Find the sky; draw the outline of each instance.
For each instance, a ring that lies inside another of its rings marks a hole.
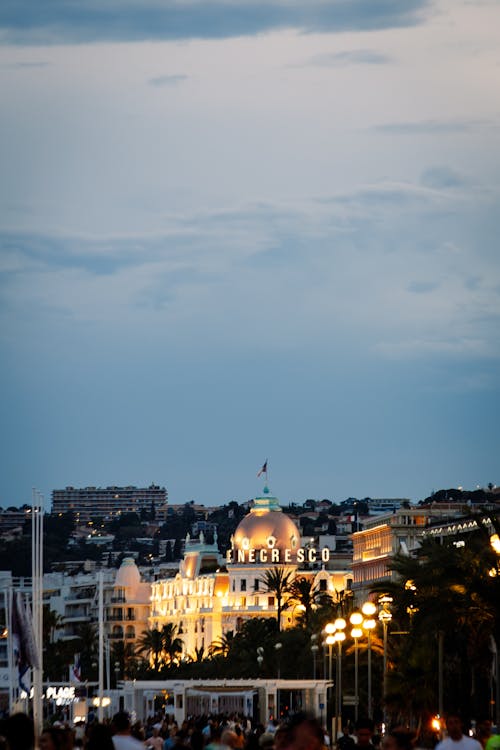
[[[34,486],[50,505],[50,490],[64,486],[166,485],[171,503],[245,501],[263,490],[257,471],[268,458],[270,490],[284,503],[308,498],[395,497],[420,500],[439,488],[483,486],[499,482],[500,346],[500,2],[491,0],[106,0],[8,0],[0,5],[0,506],[30,503]]]

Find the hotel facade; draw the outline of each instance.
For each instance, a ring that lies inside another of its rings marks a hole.
[[[277,618],[277,600],[272,591],[266,590],[265,577],[270,568],[279,567],[291,572],[292,577],[308,578],[316,590],[331,593],[348,590],[352,588],[352,573],[349,567],[335,568],[333,550],[326,546],[320,549],[314,547],[309,537],[302,539],[296,524],[282,510],[277,499],[265,488],[262,496],[255,499],[251,510],[241,521],[231,538],[231,545],[224,556],[218,551],[216,535],[213,544],[207,544],[202,533],[197,540],[186,539],[185,553],[175,577],[154,581],[151,586],[151,604],[149,627],[161,629],[166,624],[174,624],[183,643],[183,652],[189,655],[202,648],[206,649],[228,632],[240,630],[246,620],[256,617]],[[285,610],[280,625],[286,628],[293,624],[300,611],[297,607]]]

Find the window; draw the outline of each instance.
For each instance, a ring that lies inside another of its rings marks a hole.
[[[246,592],[246,579],[242,579],[240,582],[240,591],[244,592],[245,590]]]
[[[259,579],[254,579],[254,591],[259,591]]]
[[[270,607],[274,607],[275,596],[269,596],[268,599],[268,606]]]
[[[327,580],[325,579],[321,579],[319,582],[319,590],[322,591],[326,591],[327,589]]]

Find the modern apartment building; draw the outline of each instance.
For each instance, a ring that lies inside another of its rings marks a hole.
[[[64,489],[56,489],[52,491],[52,513],[61,513],[74,512],[77,523],[85,523],[94,518],[101,518],[109,520],[123,513],[134,512],[139,514],[143,511],[149,514],[153,509],[157,520],[162,521],[166,520],[168,494],[166,489],[152,483],[148,488],[140,488],[133,486],[122,487],[114,486],[104,488],[94,487],[76,488],[69,486]]]

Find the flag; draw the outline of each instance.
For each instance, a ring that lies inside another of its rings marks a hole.
[[[266,474],[267,476],[267,458],[261,469],[257,474],[258,479],[262,474]]]
[[[70,677],[69,682],[75,684],[80,684],[82,680],[81,679],[81,669],[80,654],[74,654],[74,658],[73,663],[70,667]]]
[[[25,606],[22,594],[14,590],[12,602],[11,627],[14,661],[18,669],[19,681],[20,688],[29,694],[30,690],[22,680],[30,668],[38,668],[39,664],[32,625],[31,615],[29,609],[29,605]]]

